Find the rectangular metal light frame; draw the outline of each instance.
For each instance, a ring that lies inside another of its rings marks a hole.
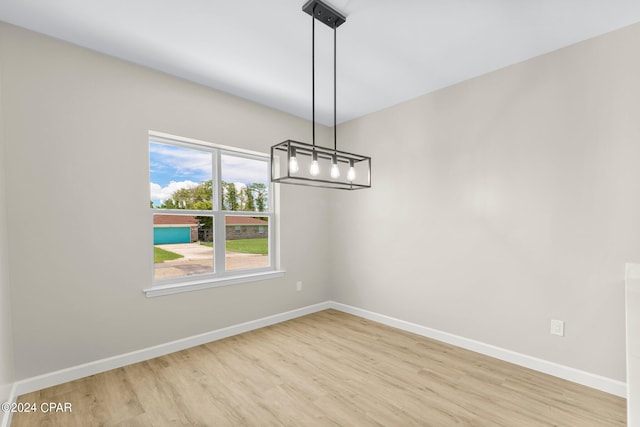
[[[286,140],[271,147],[271,182],[278,183],[327,188],[349,190],[365,189],[371,187],[371,159],[370,157],[347,152],[291,140]],[[367,175],[363,182],[353,182],[349,181],[342,175],[336,179],[320,179],[313,177],[304,176],[305,172],[292,173],[289,168],[292,149],[295,149],[296,155],[312,157],[315,151],[318,159],[331,160],[334,155],[339,163],[348,163],[351,161],[355,164],[366,165]],[[276,171],[283,167],[276,162],[277,151],[286,152],[286,173],[281,176]]]

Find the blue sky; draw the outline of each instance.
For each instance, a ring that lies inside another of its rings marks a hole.
[[[167,199],[178,189],[193,187],[204,181],[212,179],[212,170],[213,154],[209,152],[188,148],[153,142],[149,143],[150,160],[150,183],[151,199],[157,206]],[[235,183],[239,187],[252,183],[263,183],[268,186],[268,176],[267,162],[222,154],[221,159],[221,170],[222,180]]]

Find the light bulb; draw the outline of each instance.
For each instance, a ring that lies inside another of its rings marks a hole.
[[[338,179],[340,176],[340,172],[339,168],[337,164],[333,164],[331,170],[330,175],[331,173],[331,178],[336,179]]]
[[[347,180],[351,182],[355,180],[356,176],[356,174],[355,169],[353,164],[353,160],[350,160],[350,167],[347,174]]]
[[[289,162],[289,169],[290,173],[296,173],[299,171],[299,167],[296,156],[296,150],[292,146],[291,150],[291,154]]]
[[[317,160],[313,160],[311,163],[310,169],[310,173],[312,176],[316,176],[319,175],[320,171],[319,165]]]
[[[337,159],[335,155],[334,154],[332,161],[332,165],[330,173],[331,178],[334,179],[338,179],[340,175],[340,171],[337,163]]]
[[[356,174],[355,170],[353,166],[351,166],[347,174],[347,180],[351,182],[355,180],[356,176]]]
[[[317,154],[314,150],[313,155],[313,159],[310,166],[309,172],[311,176],[315,176],[319,175],[320,171],[319,165],[317,159]]]
[[[296,157],[291,157],[289,163],[289,169],[291,173],[297,173],[299,170],[299,166]]]

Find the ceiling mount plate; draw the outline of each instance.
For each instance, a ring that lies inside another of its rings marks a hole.
[[[310,0],[303,6],[302,10],[308,14],[311,15],[331,28],[337,28],[346,21],[346,17],[339,12],[320,0]]]

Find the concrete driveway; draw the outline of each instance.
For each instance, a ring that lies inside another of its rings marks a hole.
[[[210,273],[214,271],[213,264],[213,250],[210,246],[201,245],[198,243],[183,243],[181,244],[174,244],[154,245],[157,247],[183,256],[183,258],[163,262],[155,264],[155,279],[160,279],[186,276],[190,275]],[[249,254],[227,251],[225,255],[226,271],[266,267],[270,264],[268,255]]]
[[[213,251],[212,247],[201,245],[198,243],[182,243],[180,244],[171,244],[155,245],[155,246],[168,251],[176,253],[183,256],[186,259],[191,260],[212,259],[213,255]]]

